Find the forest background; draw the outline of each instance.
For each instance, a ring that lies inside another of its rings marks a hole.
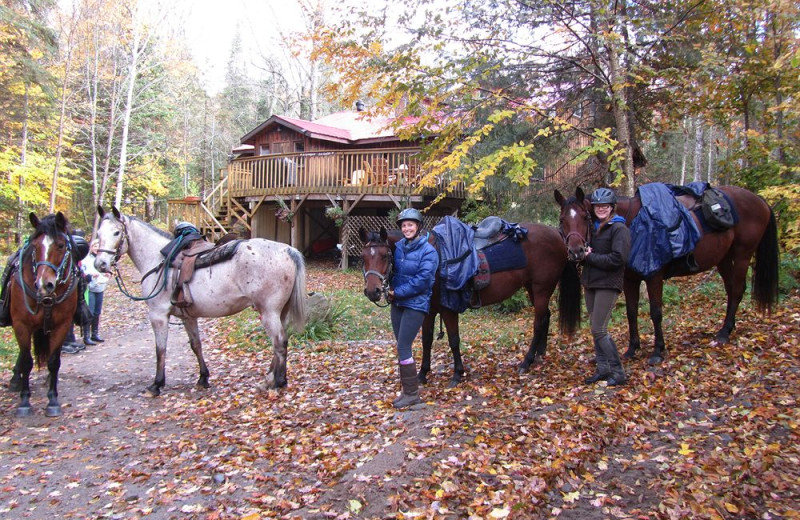
[[[408,0],[402,3],[377,2],[361,8],[326,0],[298,0],[247,26],[215,28],[230,36],[226,63],[203,63],[192,51],[192,19],[177,3],[158,0],[5,0],[0,8],[0,169],[0,223],[8,249],[27,235],[27,214],[64,210],[76,226],[92,230],[96,205],[113,204],[166,227],[166,199],[207,194],[218,180],[241,136],[274,113],[312,120],[364,100],[371,111],[409,116],[397,131],[408,137],[437,136],[425,150],[431,179],[445,169],[467,184],[473,199],[467,207],[472,217],[490,213],[547,220],[553,205],[543,166],[580,135],[589,143],[568,158],[585,166],[570,186],[610,184],[629,194],[642,182],[707,180],[713,184],[737,184],[762,194],[776,207],[785,251],[800,248],[798,161],[800,157],[800,45],[800,5],[789,0],[539,1]],[[225,70],[222,84],[211,84],[208,67]],[[262,42],[256,47],[243,43],[255,34]],[[289,7],[300,16],[288,24]],[[229,9],[247,11],[246,1]],[[548,186],[548,191],[519,188]]]

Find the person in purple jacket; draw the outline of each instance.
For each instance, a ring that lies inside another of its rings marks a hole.
[[[394,408],[404,408],[421,402],[419,394],[419,385],[416,366],[413,356],[412,345],[429,310],[431,297],[439,262],[438,253],[428,240],[428,233],[421,234],[422,214],[417,209],[408,208],[400,212],[396,220],[404,237],[396,245],[394,253],[394,265],[391,286],[387,298],[391,303],[391,322],[396,341],[399,372],[402,389],[400,396],[393,401]]]
[[[623,277],[631,246],[630,233],[623,218],[615,214],[616,194],[608,188],[599,188],[591,194],[590,201],[594,213],[590,247],[586,251],[582,276],[582,281],[585,291],[585,299],[590,318],[590,325],[594,343],[596,366],[595,374],[585,379],[585,384],[592,384],[605,379],[609,387],[626,383],[626,377],[615,342],[608,332],[607,327],[616,301],[623,288]]]

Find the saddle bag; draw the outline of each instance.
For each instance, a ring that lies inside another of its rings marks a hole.
[[[709,227],[716,231],[723,231],[729,229],[735,225],[735,218],[729,201],[721,191],[715,188],[709,188],[704,191],[702,198],[702,210],[703,216]]]

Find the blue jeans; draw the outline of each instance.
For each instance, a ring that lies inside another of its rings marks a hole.
[[[98,318],[101,314],[104,294],[103,292],[93,292],[89,291],[88,307],[94,318]]]

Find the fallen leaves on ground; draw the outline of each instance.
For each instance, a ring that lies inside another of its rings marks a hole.
[[[162,398],[148,399],[137,394],[150,381],[129,375],[141,362],[153,368],[152,333],[145,326],[131,330],[131,320],[143,323],[143,307],[108,291],[105,324],[114,333],[142,339],[141,353],[127,366],[103,365],[87,357],[87,382],[103,369],[110,383],[75,394],[63,417],[54,421],[39,417],[22,421],[12,418],[17,397],[6,393],[0,427],[0,513],[46,519],[52,506],[64,517],[254,519],[267,518],[664,518],[793,518],[800,499],[800,446],[798,435],[798,339],[800,335],[800,297],[792,294],[770,317],[756,315],[747,301],[741,307],[731,345],[716,345],[712,338],[725,310],[691,289],[693,280],[678,281],[687,298],[669,313],[666,331],[669,350],[664,364],[651,368],[643,355],[625,365],[631,379],[626,387],[584,386],[581,380],[592,371],[588,330],[569,341],[551,333],[547,361],[520,376],[515,368],[527,346],[532,310],[511,318],[490,313],[466,314],[461,320],[467,378],[459,387],[448,389],[452,360],[445,341],[435,342],[431,382],[421,390],[426,407],[399,413],[390,407],[398,387],[391,335],[358,342],[328,341],[290,349],[287,389],[262,393],[254,391],[268,369],[272,352],[226,344],[226,321],[203,321],[205,352],[212,376],[212,391],[193,389],[196,364],[179,376],[168,358],[168,383]],[[343,286],[361,290],[360,275],[311,265],[309,290]],[[489,339],[502,334],[519,337],[516,351]],[[620,347],[625,333],[623,324],[611,327]],[[39,383],[35,397],[42,406],[44,387]]]

